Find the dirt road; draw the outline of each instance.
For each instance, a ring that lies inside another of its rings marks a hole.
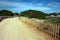
[[[0,40],[55,40],[53,39],[47,35],[42,32],[40,32],[37,30],[30,28],[30,26],[28,26],[24,23],[18,19],[18,17],[14,18],[10,18],[3,20],[0,24]]]

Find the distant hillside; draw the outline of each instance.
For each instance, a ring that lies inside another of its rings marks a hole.
[[[11,11],[5,10],[0,10],[0,16],[13,16],[13,13]]]
[[[46,15],[45,13],[40,11],[34,10],[27,10],[22,12],[21,11],[20,16],[24,16],[26,17],[33,18],[44,19]]]

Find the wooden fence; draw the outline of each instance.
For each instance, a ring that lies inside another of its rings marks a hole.
[[[60,38],[60,29],[59,25],[55,24],[45,23],[41,23],[38,28],[39,28],[39,29],[44,31],[50,35],[55,38],[57,38],[57,40],[59,40]]]
[[[42,22],[41,24],[41,22],[37,22],[36,20],[25,18],[21,18],[22,20],[32,25],[33,25],[40,30],[44,31],[45,32],[52,37],[57,38],[55,39],[60,40],[60,26],[58,24],[46,23]]]
[[[0,16],[0,22],[4,19],[13,17],[11,16]]]

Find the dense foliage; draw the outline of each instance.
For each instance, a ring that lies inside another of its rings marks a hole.
[[[42,19],[46,18],[46,16],[54,15],[57,16],[55,15],[60,15],[60,13],[50,13],[48,14],[41,11],[33,10],[27,10],[22,12],[21,11],[20,16],[23,16],[31,18],[35,18]],[[16,13],[11,12],[13,11],[5,10],[0,10],[0,16],[16,16],[14,15],[18,16],[20,14]]]
[[[50,13],[47,15],[54,15],[55,16],[60,15],[60,13]]]
[[[11,11],[5,10],[0,10],[0,16],[13,16],[13,13]]]
[[[12,11],[6,10],[0,10],[0,16],[14,16],[19,14],[17,13],[13,13]]]
[[[44,19],[46,15],[45,13],[40,11],[34,10],[28,10],[23,12],[22,13],[21,11],[20,16],[30,17],[28,18],[33,18]]]

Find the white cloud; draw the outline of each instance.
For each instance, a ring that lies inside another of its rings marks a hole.
[[[4,6],[2,7],[6,6],[11,7],[15,7],[13,8],[7,8],[10,10],[26,10],[31,9],[44,11],[45,10],[50,10],[52,8],[44,7],[43,4],[39,3],[33,4],[35,3],[29,3],[19,2],[21,3],[14,2],[2,1],[0,1],[0,6]],[[5,9],[7,9],[6,7]],[[38,5],[40,6],[37,6]]]
[[[60,3],[55,2],[51,2],[46,5],[50,6],[55,7],[60,7]]]
[[[0,6],[15,6],[13,7],[18,6],[22,6],[22,4],[21,3],[11,2],[4,1],[0,1]]]
[[[39,6],[43,6],[43,4],[41,3],[37,3],[34,5]]]
[[[35,1],[37,0],[33,1],[34,3],[38,1]]]

